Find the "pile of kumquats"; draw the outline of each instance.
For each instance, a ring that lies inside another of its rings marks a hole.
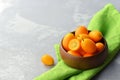
[[[62,41],[62,45],[65,50],[70,54],[74,56],[87,57],[92,56],[96,54],[104,49],[104,45],[101,41],[101,40],[103,36],[101,32],[97,30],[90,31],[84,26],[78,26],[73,34],[72,32],[66,34],[63,39]],[[54,60],[52,56],[48,54],[44,54],[41,58],[42,63],[48,66],[54,65]]]
[[[65,50],[70,54],[75,56],[86,57],[92,56],[96,54],[104,49],[104,45],[101,41],[101,40],[103,36],[101,32],[97,30],[94,30],[90,31],[84,26],[78,26],[75,30],[75,32],[73,33],[71,32],[66,34],[63,39],[62,41],[62,45]]]

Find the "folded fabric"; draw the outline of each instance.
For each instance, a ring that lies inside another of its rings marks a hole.
[[[110,63],[112,59],[113,59],[120,49],[120,31],[119,33],[120,29],[120,15],[118,11],[116,10],[112,4],[109,4],[107,5],[101,10],[94,15],[88,26],[89,31],[90,30],[94,30],[96,29],[102,32],[107,42],[109,51],[108,54],[108,56],[104,63],[100,66],[92,69],[86,70],[78,70],[70,67],[66,65],[63,61],[60,56],[59,48],[59,44],[56,44],[55,47],[57,57],[58,61],[58,62],[55,67],[54,67],[46,72],[35,78],[33,79],[36,80],[89,80],[99,72]]]

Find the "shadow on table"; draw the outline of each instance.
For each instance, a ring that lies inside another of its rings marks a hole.
[[[101,76],[105,73],[102,73],[111,68],[111,66],[115,65],[115,61],[119,56],[120,58],[120,49],[118,53],[112,61],[113,62],[111,62],[101,71],[95,76],[90,80],[101,80]],[[118,79],[113,79],[116,80]],[[113,74],[112,72],[111,74]],[[111,78],[111,80],[112,80],[112,79]]]

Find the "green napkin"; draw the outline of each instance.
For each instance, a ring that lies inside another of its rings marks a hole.
[[[55,67],[54,67],[46,72],[35,78],[33,79],[36,80],[89,80],[99,72],[106,66],[108,65],[118,52],[120,48],[120,31],[119,33],[120,29],[120,15],[118,11],[116,10],[112,4],[109,4],[107,5],[101,10],[94,15],[88,26],[89,31],[90,30],[92,30],[96,29],[102,32],[104,36],[107,41],[109,51],[108,56],[104,64],[96,68],[91,69],[87,70],[78,70],[70,67],[66,65],[63,61],[60,56],[59,48],[59,44],[56,44],[55,47],[57,57],[58,61],[58,62]]]

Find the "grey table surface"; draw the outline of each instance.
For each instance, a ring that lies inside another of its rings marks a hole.
[[[53,49],[54,44],[59,43],[61,38],[63,37],[63,35],[70,31],[73,31],[77,25],[85,25],[87,26],[90,20],[94,14],[105,6],[106,4],[111,3],[120,11],[120,1],[118,0],[0,0],[0,80],[31,80],[35,77],[39,75],[52,68],[53,67],[48,67],[43,65],[40,60],[40,58],[43,54],[47,53],[53,56],[55,60],[55,64],[57,64],[57,61],[54,48]],[[93,79],[94,80],[119,80],[120,78],[120,55],[116,55],[118,56],[112,61],[110,65]]]

